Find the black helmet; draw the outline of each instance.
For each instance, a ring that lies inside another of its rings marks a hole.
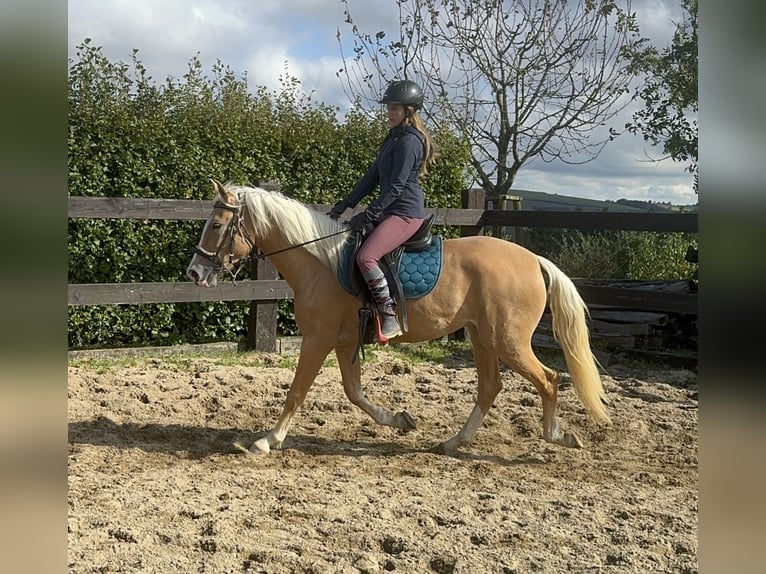
[[[412,106],[416,109],[421,108],[423,101],[423,94],[421,88],[415,82],[408,80],[392,81],[385,91],[378,103],[386,104],[390,103],[395,104],[402,104]]]

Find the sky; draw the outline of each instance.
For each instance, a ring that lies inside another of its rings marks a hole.
[[[351,38],[345,19],[343,2],[337,0],[68,0],[68,58],[76,61],[76,47],[88,37],[110,61],[130,61],[133,50],[138,49],[137,57],[158,85],[169,75],[181,80],[191,59],[197,55],[207,73],[218,60],[239,76],[246,74],[249,87],[264,86],[274,91],[280,88],[280,77],[288,76],[299,78],[303,92],[314,94],[315,100],[346,110],[351,103],[336,73],[343,63],[336,35],[339,29],[344,39]],[[596,160],[580,165],[534,162],[521,168],[513,188],[604,200],[633,199],[686,205],[698,203],[691,176],[684,170],[685,164],[670,161],[650,162],[647,157],[662,158],[661,149],[649,146],[640,135],[625,133],[606,146]],[[660,49],[670,44],[675,23],[681,20],[680,0],[632,0],[642,34]],[[355,21],[363,31],[396,30],[397,14],[394,0],[349,0]],[[630,120],[632,107],[612,122],[619,128]]]

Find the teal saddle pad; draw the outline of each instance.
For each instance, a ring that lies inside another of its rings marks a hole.
[[[406,250],[402,253],[398,269],[398,275],[405,299],[419,299],[432,291],[439,279],[442,265],[442,237],[433,235],[429,247],[421,251],[411,252]],[[359,296],[362,290],[366,290],[366,286],[355,264],[355,256],[358,245],[353,233],[344,247],[338,271],[338,278],[344,289],[355,296]]]

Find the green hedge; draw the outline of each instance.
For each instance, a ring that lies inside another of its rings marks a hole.
[[[698,248],[698,233],[630,231],[621,230],[611,231],[593,230],[589,231],[536,228],[524,228],[524,246],[554,261],[571,277],[603,279],[654,280],[677,280],[681,279],[696,280],[697,264],[687,262],[685,258],[688,248]]]
[[[249,185],[260,180],[278,180],[284,193],[308,203],[333,203],[350,190],[373,158],[386,130],[385,118],[352,110],[340,121],[338,110],[301,93],[299,82],[286,74],[281,90],[271,92],[262,87],[249,89],[246,76],[239,78],[219,60],[206,75],[197,57],[191,59],[182,80],[170,77],[159,85],[147,73],[135,50],[129,62],[111,62],[87,38],[78,48],[76,60],[69,61],[68,185],[71,196],[102,196],[181,199],[211,199],[210,177]],[[68,228],[68,283],[181,281],[201,231],[201,222],[71,219]],[[242,339],[249,305],[245,302],[72,307],[68,310],[69,348],[132,346]],[[424,181],[428,206],[459,207],[469,161],[468,146],[450,132],[434,134],[442,159]],[[281,304],[279,324],[284,334],[296,333],[290,302]]]

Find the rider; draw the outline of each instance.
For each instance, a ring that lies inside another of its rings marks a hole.
[[[367,237],[359,251],[356,261],[369,288],[381,318],[379,340],[383,342],[402,333],[396,314],[396,302],[391,296],[386,278],[379,265],[380,259],[412,237],[424,220],[424,195],[418,179],[436,159],[431,139],[418,113],[423,101],[422,89],[414,82],[407,79],[390,83],[379,102],[387,106],[389,130],[379,149],[376,159],[350,193],[332,208],[329,215],[336,219],[348,208],[352,208],[379,186],[379,195],[364,211],[352,217],[348,224],[352,229],[365,233]]]

